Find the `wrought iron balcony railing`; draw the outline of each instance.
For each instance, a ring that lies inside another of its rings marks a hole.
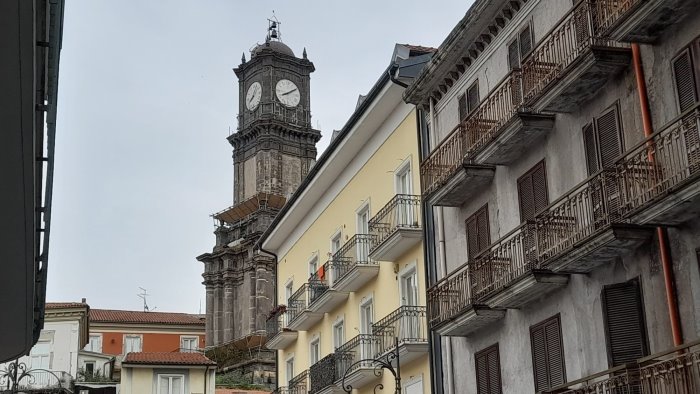
[[[617,162],[614,168],[620,184],[621,204],[622,213],[627,216],[634,214],[655,201],[680,187],[696,180],[700,177],[700,103],[673,120],[669,124],[646,139],[623,155]]]
[[[336,359],[336,353],[331,353],[310,367],[309,372],[310,388],[309,393],[312,394],[318,393],[324,389],[335,384],[335,383],[343,375],[338,373]]]
[[[339,281],[357,265],[375,265],[379,263],[369,258],[369,254],[371,247],[375,242],[375,236],[372,234],[357,234],[353,236],[333,255],[330,263],[333,277],[333,281]]]
[[[604,13],[610,10],[603,5],[593,6],[594,2],[585,0],[579,2],[543,39],[523,62],[522,69],[524,100],[525,106],[532,102],[546,89],[552,84],[557,82],[560,76],[588,50],[593,47],[612,47],[625,48],[629,45],[602,37],[599,25],[599,18],[596,12],[600,12],[607,17],[612,17],[611,13]]]
[[[640,359],[633,363],[626,364],[579,379],[544,391],[544,393],[571,394],[597,394],[620,393],[655,394],[686,394],[700,392],[700,341],[696,341]]]
[[[379,335],[371,334],[360,334],[345,343],[336,349],[335,353],[336,371],[342,376],[349,374],[361,368],[375,368],[375,361],[358,362],[365,359],[374,359],[382,353],[382,339]]]
[[[334,275],[333,270],[333,260],[327,262],[317,269],[317,271],[310,276],[308,283],[308,289],[309,305],[313,304],[316,301],[329,290],[331,282],[329,276]]]
[[[405,305],[400,307],[373,325],[373,333],[380,337],[379,353],[383,354],[395,347],[395,338],[398,338],[399,346],[405,344],[426,343],[428,335],[426,323],[426,307],[422,306],[411,306]]]
[[[308,283],[304,283],[300,288],[295,291],[289,299],[287,307],[287,311],[288,317],[290,322],[294,321],[302,312],[308,308],[309,303],[310,287]]]
[[[276,102],[270,103],[260,103],[257,108],[246,116],[238,115],[239,125],[239,129],[243,128],[260,119],[275,119],[287,123],[302,125],[309,124],[311,117],[310,111],[300,106],[292,108],[288,107]]]
[[[309,387],[308,383],[308,379],[309,371],[305,370],[290,380],[286,393],[291,394],[305,394],[308,392],[307,389]]]
[[[402,229],[421,229],[421,199],[418,195],[396,194],[369,222],[369,226],[370,234],[374,237],[372,250],[396,232]]]
[[[286,308],[275,311],[275,313],[267,319],[266,324],[266,332],[268,340],[272,338],[278,334],[287,330],[287,326],[290,320],[289,315]]]

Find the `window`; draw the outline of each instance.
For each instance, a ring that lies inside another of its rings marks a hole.
[[[158,394],[184,394],[184,375],[158,374]]]
[[[418,305],[417,275],[415,265],[409,269],[405,272],[401,274],[400,288],[401,300],[401,305],[409,305],[414,306]]]
[[[530,331],[535,387],[536,392],[546,390],[566,382],[565,371],[565,365],[561,332],[560,315],[555,316],[531,327]]]
[[[520,68],[522,61],[532,50],[534,40],[530,24],[528,23],[516,36],[508,45],[508,62],[510,69],[515,69]]]
[[[685,48],[677,57],[672,60],[672,67],[674,83],[679,111],[681,113],[691,108],[698,100],[698,88],[697,84],[698,70],[693,58],[693,52],[700,52],[691,50],[691,48]],[[695,49],[700,49],[700,47],[696,47]],[[696,56],[700,54],[695,53]]]
[[[124,354],[132,352],[142,352],[142,339],[140,335],[124,335]]]
[[[611,166],[614,162],[623,152],[623,140],[618,113],[618,106],[614,105],[591,123],[585,126],[583,130],[585,151],[588,173],[590,176],[603,168]]]
[[[99,353],[103,352],[102,351],[102,334],[90,334],[89,337],[89,341],[87,345],[85,346],[84,350]]]
[[[89,375],[93,375],[95,372],[95,363],[93,362],[85,362],[84,365],[84,369],[86,374]]]
[[[470,260],[476,256],[490,245],[490,234],[488,212],[488,204],[486,204],[475,213],[468,218],[465,222],[466,232],[467,238],[468,256]]]
[[[334,254],[340,249],[342,240],[342,234],[339,230],[331,239],[331,253]]]
[[[521,177],[517,181],[521,222],[533,219],[537,213],[538,213],[548,205],[548,198],[545,163],[544,160],[536,165]]]
[[[290,299],[293,294],[293,281],[290,280],[286,285],[285,288],[285,297],[288,308],[291,304]]]
[[[410,197],[403,197],[399,196],[397,202],[396,221],[397,226],[416,228],[418,225],[417,219],[419,210],[419,204]],[[411,169],[411,161],[409,157],[402,163],[395,172],[395,186],[396,194],[399,195],[409,196],[413,194],[412,187],[412,182],[411,178],[412,174]]]
[[[40,340],[31,348],[30,355],[30,367],[33,369],[49,369],[50,367],[51,349],[52,341]]]
[[[319,267],[319,261],[318,256],[319,255],[315,254],[314,255],[311,259],[308,264],[309,268],[309,276],[311,276],[316,273]]]
[[[357,229],[356,234],[368,234],[369,232],[368,223],[370,219],[369,204],[365,203],[357,212]]]
[[[422,376],[419,376],[417,379],[415,378],[408,381],[404,386],[403,390],[403,394],[422,394],[424,393],[423,388]]]
[[[458,109],[460,122],[462,121],[478,107],[480,99],[478,85],[478,79],[469,86],[466,92],[458,97]]]
[[[290,357],[286,362],[286,375],[288,383],[288,386],[292,386],[289,383],[294,377],[294,357]]]
[[[333,325],[333,333],[334,349],[336,349],[343,345],[345,341],[344,324],[344,320],[340,320]]]
[[[396,194],[412,195],[411,169],[411,164],[410,160],[405,160],[395,172],[395,184]]]
[[[372,334],[373,314],[373,301],[371,298],[360,305],[360,312],[361,334]]]
[[[475,355],[477,390],[477,394],[502,394],[501,384],[499,352],[498,344],[495,344],[490,347],[476,353]]]
[[[605,328],[608,356],[610,367],[616,366],[631,362],[648,355],[648,340],[644,316],[643,306],[638,278],[626,282],[605,286],[602,293],[603,313]]]
[[[195,336],[182,336],[181,338],[180,349],[181,352],[196,352],[199,348],[198,344],[199,340],[199,338]]]
[[[319,361],[320,357],[320,340],[317,336],[315,339],[310,342],[309,357],[309,365],[313,365],[317,363]]]

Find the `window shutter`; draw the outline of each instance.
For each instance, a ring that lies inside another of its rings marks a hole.
[[[532,186],[532,174],[526,174],[518,180],[518,190],[520,210],[521,222],[534,218],[535,207],[534,206],[534,192]]]
[[[533,363],[533,369],[535,385],[535,391],[540,391],[549,387],[547,368],[548,370],[546,342],[544,326],[540,325],[539,326],[531,328],[531,340]]]
[[[459,121],[461,122],[467,115],[467,109],[466,94],[461,94],[458,99],[458,103]]]
[[[540,391],[548,389],[564,383],[566,381],[561,332],[560,317],[557,315],[530,328],[531,338],[533,362],[533,370],[535,381],[535,391]]]
[[[532,49],[532,45],[533,41],[532,38],[532,34],[529,24],[521,32],[519,36],[520,50],[520,60],[526,56]]]
[[[541,161],[518,180],[518,190],[520,209],[521,221],[533,219],[538,212],[545,208],[548,204],[548,196],[546,178],[546,173],[544,161]]]
[[[583,130],[584,144],[585,153],[587,166],[588,170],[588,174],[591,175],[599,171],[600,168],[598,159],[596,139],[595,137],[593,124],[592,123],[585,126]]]
[[[469,260],[472,260],[474,256],[478,254],[479,249],[478,232],[477,217],[478,216],[474,215],[467,219],[465,224],[467,235],[467,240],[468,254]]]
[[[617,108],[616,106],[596,119],[596,123],[598,139],[598,146],[600,153],[600,163],[604,169],[605,168],[613,164],[615,159],[622,154],[621,138],[618,117]]]
[[[536,214],[548,206],[548,198],[546,176],[544,163],[543,161],[538,164],[533,172],[532,176],[534,199],[535,214]]]
[[[488,209],[486,204],[485,206],[481,208],[477,214],[478,245],[478,251],[480,252],[486,249],[490,244],[490,233],[489,228]]]
[[[675,81],[676,91],[678,99],[679,107],[681,113],[692,107],[693,104],[697,102],[697,98],[696,83],[690,51],[691,50],[687,49],[673,61],[673,69]]]
[[[477,389],[477,394],[501,394],[502,392],[501,388],[500,365],[498,343],[486,349],[480,351],[475,354]]]
[[[520,67],[520,61],[519,44],[517,39],[513,41],[508,45],[508,63],[511,70],[516,69]]]
[[[478,107],[480,98],[479,96],[478,83],[478,79],[470,86],[467,92],[467,108],[469,114]]]
[[[630,281],[605,287],[602,294],[603,312],[605,321],[609,361],[612,367],[631,362],[648,354],[646,329],[644,320],[641,296],[638,278]]]

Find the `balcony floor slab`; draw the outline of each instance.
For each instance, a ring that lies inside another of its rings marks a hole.
[[[308,308],[311,312],[324,314],[325,313],[330,312],[336,307],[345,301],[348,297],[348,293],[339,291],[334,289],[329,289],[312,302],[310,304]]]
[[[496,321],[502,319],[505,315],[506,309],[494,309],[484,305],[473,305],[456,317],[450,320],[437,325],[433,330],[442,336],[467,336],[480,329]]]
[[[421,242],[422,236],[422,230],[419,226],[414,228],[398,228],[395,232],[374,248],[372,250],[369,255],[373,260],[380,261],[394,261],[415,245]]]
[[[377,380],[381,379],[381,376],[376,376],[375,372],[375,368],[368,362],[366,366],[364,362],[359,368],[358,368],[347,375],[345,379],[345,385],[350,385],[355,389],[359,389]],[[342,387],[342,379],[336,383],[338,386]]]
[[[519,112],[498,132],[492,140],[485,145],[483,149],[475,154],[474,159],[475,163],[494,165],[506,165],[510,164],[519,158],[527,150],[523,148],[532,146],[539,141],[552,130],[555,120],[555,116],[550,114],[538,114],[526,112]]]
[[[379,264],[357,264],[340,278],[334,282],[334,289],[340,292],[353,292],[358,290],[368,282],[378,275],[379,269]]]
[[[321,321],[324,315],[323,313],[314,312],[307,309],[299,313],[300,314],[288,324],[288,328],[294,330],[305,331],[309,329],[314,326],[317,322]]]
[[[673,26],[682,20],[686,15],[693,15],[699,3],[695,0],[648,0],[646,1],[640,1],[624,14],[617,23],[607,30],[607,34],[612,38],[618,41],[626,42],[653,43],[669,27]]]
[[[449,178],[447,182],[430,196],[428,201],[429,205],[442,206],[451,206],[455,207],[460,206],[484,187],[491,183],[495,173],[495,167],[488,165],[477,165],[464,163],[462,168]]]
[[[296,340],[298,336],[298,331],[286,330],[278,333],[266,341],[266,346],[270,349],[281,350],[285,348],[291,344]]]
[[[568,113],[579,109],[582,105],[595,97],[599,90],[603,87],[610,77],[616,74],[629,65],[632,51],[628,48],[606,47],[598,47],[594,46],[584,51],[579,58],[567,67],[559,78],[551,82],[547,88],[539,96],[527,105],[536,112],[547,112]]]
[[[605,227],[590,237],[576,243],[569,248],[567,252],[544,262],[543,266],[547,269],[556,272],[579,273],[588,273],[598,266],[618,257],[629,253],[641,245],[651,237],[653,229],[651,227],[620,224],[613,224]]]
[[[637,211],[630,215],[630,219],[633,223],[646,224],[675,225],[681,224],[687,220],[700,217],[700,176],[695,176],[695,179],[688,180],[678,187],[676,187],[668,193],[662,195],[653,200],[649,203],[644,204],[644,208]]]
[[[548,271],[532,270],[521,276],[515,281],[500,291],[483,300],[483,303],[492,308],[506,308],[519,309],[549,293],[564,287],[568,284],[569,278],[569,274],[559,274]]]
[[[340,387],[340,383],[336,383],[328,386],[318,391],[317,394],[341,394],[346,392]]]

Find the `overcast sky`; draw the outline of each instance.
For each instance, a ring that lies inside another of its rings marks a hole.
[[[300,56],[304,46],[317,69],[311,76],[312,123],[323,131],[318,153],[326,148],[331,130],[341,128],[354,109],[358,94],[366,94],[388,64],[395,42],[437,47],[466,11],[471,1],[444,0],[436,1],[289,1],[171,1],[66,0],[59,87],[55,177],[47,301],[78,301],[84,296],[92,308],[142,309],[139,286],[149,290],[149,306],[159,311],[197,312],[204,309],[203,265],[194,259],[214,245],[213,224],[210,214],[232,205],[232,150],[225,138],[235,129],[239,86],[232,70],[253,45],[264,41],[268,18],[274,10],[281,23],[282,40]]]

